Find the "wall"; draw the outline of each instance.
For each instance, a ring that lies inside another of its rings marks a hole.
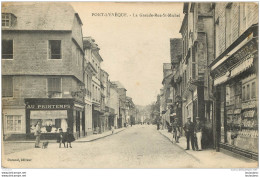
[[[3,97],[2,99],[2,103],[4,108],[10,106],[25,106],[24,102],[24,98],[48,98],[47,80],[48,76],[13,76],[13,97]],[[75,91],[77,87],[77,81],[72,77],[67,77],[63,76],[62,79],[62,98],[72,98],[71,93],[71,91]]]
[[[247,2],[245,3],[233,2],[231,8],[231,20],[232,18],[231,28],[232,34],[231,43],[235,41],[241,34],[253,24],[259,23],[258,22],[258,5],[257,3],[253,3]],[[224,2],[226,3],[216,3],[215,12],[215,17],[216,37],[216,58],[230,46],[226,44],[225,34],[226,24],[225,22],[226,18],[225,13],[226,7],[228,3]],[[246,19],[247,19],[245,24],[245,21],[241,18],[243,18],[243,4],[245,4],[245,9],[246,9],[245,13]]]
[[[74,44],[71,39],[71,32],[33,32],[23,31],[19,32],[13,31],[2,31],[2,39],[13,39],[14,44],[14,59],[10,60],[2,60],[2,74],[5,75],[7,74],[12,75],[22,75],[26,74],[37,75],[74,75],[80,80],[82,80],[82,69],[78,69],[78,68],[74,63],[75,56],[72,55],[72,48]],[[62,40],[62,59],[48,59],[48,40]]]

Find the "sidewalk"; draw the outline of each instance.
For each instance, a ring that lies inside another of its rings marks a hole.
[[[206,149],[202,151],[185,150],[186,148],[186,137],[182,136],[179,140],[179,143],[173,142],[173,144],[178,146],[182,149],[187,153],[192,156],[196,159],[201,163],[205,165],[205,168],[217,168],[215,167],[224,168],[254,168],[258,165],[257,161],[256,161],[249,159],[237,157],[237,158],[231,156],[223,153],[222,152],[218,152],[217,153],[215,149]],[[159,130],[160,133],[170,141],[172,142],[172,140],[173,134],[169,132],[167,131],[169,130]],[[218,166],[222,165],[221,166],[221,167]]]
[[[101,134],[94,134],[81,138],[77,139],[74,143],[89,142],[103,138],[109,136],[113,135],[118,133],[125,130],[127,128],[118,128],[120,129],[115,129],[114,132],[114,134],[112,134],[112,131],[111,130],[106,132],[104,132]]]
[[[28,140],[22,141],[18,140],[20,141],[3,141],[2,148],[2,152],[3,150],[4,154],[11,154],[17,152],[23,151],[29,149],[34,149],[34,147],[35,139],[34,141]],[[115,129],[114,134],[110,131],[105,132],[101,134],[95,134],[80,138],[74,141],[73,144],[76,143],[91,142],[108,136],[113,135],[125,130],[127,128],[122,128],[118,129]],[[48,140],[49,144],[48,149],[54,147],[52,148],[57,148],[57,141],[55,140]],[[42,143],[45,140],[41,140]]]

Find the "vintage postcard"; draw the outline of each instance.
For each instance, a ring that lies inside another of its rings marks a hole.
[[[258,168],[259,121],[258,114],[258,34],[259,9],[258,3],[248,2],[2,2],[2,58],[1,62],[2,76],[2,168],[164,168]]]

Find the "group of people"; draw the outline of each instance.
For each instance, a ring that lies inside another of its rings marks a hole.
[[[63,132],[63,131],[60,127],[59,132],[59,133],[57,137],[57,143],[59,143],[59,148],[61,148],[61,144],[64,144],[64,147],[67,147],[68,149],[68,145],[71,149],[72,148],[71,143],[71,142],[75,141],[75,139],[72,133],[70,128],[68,126],[67,131],[68,132]],[[36,125],[35,132],[34,134],[36,138],[35,144],[35,148],[40,148],[40,144],[41,130],[41,123],[39,120]],[[65,146],[66,141],[67,142],[67,146]]]
[[[199,117],[196,117],[196,123],[192,122],[191,121],[191,117],[187,118],[187,122],[185,124],[183,128],[184,128],[185,133],[187,141],[187,146],[186,150],[189,150],[190,148],[190,143],[191,141],[192,150],[194,150],[201,151],[202,149],[201,143],[202,135],[202,125]]]
[[[187,142],[187,146],[186,150],[189,150],[190,148],[190,143],[192,147],[192,150],[201,151],[202,151],[201,138],[202,140],[202,125],[199,117],[196,117],[196,123],[192,122],[191,121],[191,117],[187,118],[187,122],[184,124],[183,129],[184,129]],[[174,121],[172,124],[173,138],[174,138],[176,143],[179,143],[179,139],[181,135],[181,132],[179,124],[177,119],[174,119]]]

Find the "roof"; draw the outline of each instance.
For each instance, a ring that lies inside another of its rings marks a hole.
[[[171,69],[171,63],[163,63],[163,70],[167,69],[165,70],[170,69]]]
[[[84,49],[88,48],[91,49],[95,49],[99,50],[98,44],[96,44],[94,39],[92,37],[88,36],[89,37],[83,37],[83,41]]]
[[[125,87],[118,81],[111,81],[111,83],[116,84],[119,89],[121,88],[125,89]]]
[[[7,28],[1,28],[7,30],[44,30],[71,31],[73,26],[73,22],[75,17],[75,15],[81,25],[82,23],[78,15],[70,4],[66,3],[58,2],[6,2],[2,4],[2,13],[11,13],[17,17],[17,22],[14,26]]]

